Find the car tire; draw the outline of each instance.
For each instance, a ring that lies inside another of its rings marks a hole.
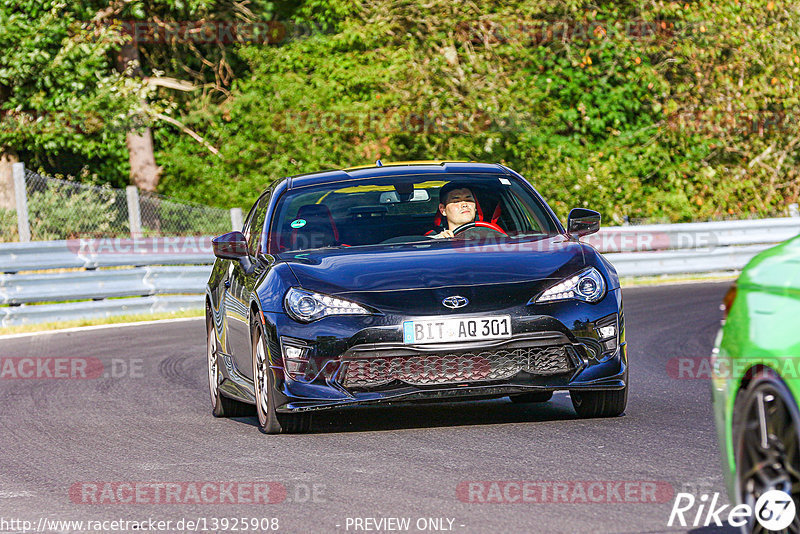
[[[615,417],[623,414],[627,406],[628,390],[629,384],[627,370],[625,376],[625,387],[619,390],[587,391],[571,391],[570,395],[574,409],[581,418]]]
[[[260,431],[267,434],[292,433],[304,433],[309,431],[311,424],[311,413],[287,414],[277,413],[275,407],[275,376],[269,362],[267,342],[261,325],[255,319],[251,324],[252,355],[254,391],[256,402],[256,408]]]
[[[796,489],[800,483],[800,415],[795,398],[779,375],[770,368],[758,371],[745,390],[740,390],[735,401],[732,425],[732,437],[736,469],[735,488],[735,497],[740,504],[748,504],[754,509],[759,496],[770,489],[776,489],[789,493],[795,502],[800,498]],[[796,517],[788,531],[800,530],[800,517]],[[751,523],[742,527],[751,529],[755,526]]]
[[[511,395],[509,397],[512,402],[517,404],[530,403],[544,403],[549,401],[553,396],[553,391],[546,391],[544,392],[535,392]]]
[[[207,341],[207,361],[208,383],[212,408],[212,414],[216,417],[234,417],[247,416],[252,414],[252,407],[249,405],[224,396],[219,390],[220,380],[218,347],[219,343],[213,323],[211,312],[207,310],[206,317]]]

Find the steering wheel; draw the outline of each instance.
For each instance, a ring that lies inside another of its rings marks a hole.
[[[476,228],[491,230],[504,236],[508,236],[508,234],[501,228],[496,224],[488,222],[478,221],[474,221],[462,225],[454,229],[453,232],[454,236],[469,230]]]

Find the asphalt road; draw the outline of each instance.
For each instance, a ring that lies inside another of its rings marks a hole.
[[[547,405],[515,405],[506,399],[455,403],[359,408],[317,415],[311,434],[269,436],[259,433],[255,418],[216,419],[211,416],[206,381],[203,320],[0,339],[0,359],[74,357],[88,364],[88,379],[13,379],[8,368],[0,381],[0,531],[20,532],[22,524],[2,524],[12,519],[32,521],[35,529],[41,520],[171,520],[174,533],[177,520],[203,520],[209,529],[214,519],[229,518],[226,530],[233,531],[233,518],[259,518],[277,518],[280,532],[364,532],[375,523],[356,523],[356,518],[410,518],[410,532],[437,531],[436,517],[454,532],[715,532],[712,528],[667,528],[673,491],[718,492],[726,503],[707,380],[675,379],[666,371],[670,358],[709,355],[720,320],[719,304],[729,283],[706,283],[624,289],[632,386],[626,415],[602,420],[578,420],[566,393],[559,393]],[[520,502],[507,504],[464,502],[456,488],[471,481],[549,481],[587,488],[590,482],[650,481],[671,491],[661,502],[582,502],[579,495],[567,503]],[[135,482],[152,489],[156,483],[219,482],[275,482],[271,496],[281,503],[244,505],[248,493],[237,493],[238,503],[196,503],[184,483],[179,503],[148,504],[118,483]],[[110,503],[115,494],[101,494],[107,488],[124,489],[134,502]],[[97,530],[73,525],[59,530]],[[98,497],[103,504],[85,502]],[[103,366],[95,372],[96,358]]]

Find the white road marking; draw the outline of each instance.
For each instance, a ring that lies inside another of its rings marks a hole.
[[[0,490],[0,499],[9,498],[25,497],[29,497],[34,496],[33,492],[21,490],[23,491]]]
[[[44,331],[23,333],[16,334],[0,335],[0,340],[18,338],[32,336],[47,335],[76,332],[83,332],[111,328],[133,327],[138,326],[199,320],[203,320],[206,318],[202,317],[196,317],[169,319],[149,321],[122,323],[103,325],[97,325]]]

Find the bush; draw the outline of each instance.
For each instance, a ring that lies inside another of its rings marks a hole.
[[[626,218],[679,221],[779,213],[800,196],[800,121],[792,120],[800,103],[796,89],[800,81],[800,12],[768,1],[670,2],[664,3],[563,1],[454,4],[442,0],[419,4],[377,0],[360,9],[329,10],[324,16],[337,33],[321,33],[275,46],[249,46],[240,51],[253,73],[235,83],[231,98],[219,109],[200,101],[183,119],[221,151],[221,160],[187,137],[174,141],[162,136],[158,158],[164,166],[162,191],[215,205],[248,206],[268,183],[282,176],[389,160],[458,159],[506,163],[532,181],[563,219],[571,207],[586,206],[599,210],[607,222],[620,223]]]
[[[143,229],[145,233],[171,236],[178,235],[218,235],[231,231],[230,213],[226,210],[204,206],[179,203],[159,198],[141,196]]]
[[[29,194],[28,203],[32,240],[55,240],[85,237],[120,237],[129,235],[126,211],[117,208],[117,192],[109,188],[104,190],[92,189],[80,189],[70,184],[50,183],[43,190]]]
[[[18,233],[16,211],[11,209],[0,208],[0,242],[13,242],[18,240]]]

